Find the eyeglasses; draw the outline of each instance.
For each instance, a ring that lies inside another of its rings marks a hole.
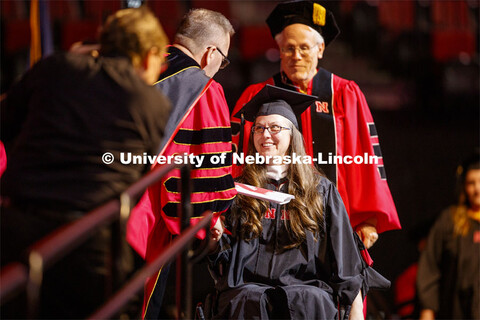
[[[273,125],[269,127],[256,125],[252,127],[252,132],[255,134],[263,134],[266,129],[270,132],[271,135],[274,135],[279,133],[283,130],[291,130],[291,128],[279,126],[280,125]]]
[[[217,51],[222,55],[222,62],[220,66],[220,69],[223,69],[227,67],[230,63],[230,62],[226,55],[224,55],[222,51],[217,47],[216,46]]]
[[[230,63],[230,62],[226,55],[217,47],[218,52],[222,55],[222,62],[220,66],[220,69],[223,69],[227,67]]]
[[[298,49],[299,54],[304,57],[309,55],[311,53],[312,49],[319,45],[317,44],[316,44],[312,47],[310,47],[306,45],[303,45],[299,47],[294,46],[290,46],[281,48],[282,53],[287,57],[290,57],[294,55]]]

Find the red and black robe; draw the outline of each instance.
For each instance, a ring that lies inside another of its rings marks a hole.
[[[207,210],[214,212],[213,226],[221,213],[227,210],[236,194],[233,179],[231,175],[232,151],[229,111],[221,85],[206,76],[195,61],[174,47],[170,47],[168,56],[169,66],[155,86],[159,89],[172,101],[173,109],[166,127],[165,138],[160,148],[159,155],[192,154],[205,156],[202,166],[192,168],[193,191],[191,195],[193,209],[192,224]],[[131,214],[127,229],[127,239],[134,249],[148,262],[154,260],[171,241],[172,235],[180,233],[180,223],[177,214],[177,207],[180,203],[181,194],[177,187],[180,176],[179,170],[173,170],[158,183],[149,188]],[[155,317],[160,309],[164,284],[161,269],[157,275],[147,280],[145,291],[144,312],[143,317],[148,318]],[[211,160],[213,156],[219,156],[226,153],[225,161],[215,164]],[[204,231],[197,235],[200,239],[206,235]]]
[[[355,82],[343,79],[325,70],[320,68],[310,83],[306,94],[318,96],[318,100],[301,115],[301,130],[304,137],[307,154],[318,160],[321,152],[323,162],[330,156],[360,156],[364,157],[365,153],[369,156],[375,155],[380,158],[378,164],[334,164],[318,165],[330,180],[335,183],[342,198],[350,218],[351,223],[354,228],[363,222],[371,218],[377,218],[377,229],[379,233],[401,227],[393,200],[386,179],[385,171],[376,128],[365,98],[358,86]],[[288,89],[300,91],[297,87],[288,82],[288,78],[281,72],[264,82],[251,85],[243,92],[231,115],[236,115],[243,106],[247,102],[267,84],[274,85]],[[252,123],[245,120],[243,135],[240,132],[240,119],[232,117],[233,143],[246,154]],[[241,168],[234,165],[234,177],[240,173]],[[240,136],[244,137],[240,143]]]

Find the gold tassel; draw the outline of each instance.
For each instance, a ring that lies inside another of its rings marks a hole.
[[[313,23],[317,25],[323,26],[325,25],[326,15],[326,9],[322,6],[316,3],[314,3],[313,6]]]

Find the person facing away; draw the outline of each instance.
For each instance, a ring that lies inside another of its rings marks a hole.
[[[427,245],[420,258],[417,276],[417,293],[421,311],[420,316],[421,320],[438,319],[480,319],[480,158],[478,153],[458,167],[460,190],[458,204],[448,208],[441,214],[430,231],[428,238]]]
[[[167,38],[160,24],[151,11],[141,8],[120,10],[108,17],[100,33],[100,54],[97,58],[89,55],[67,53],[57,54],[40,61],[27,72],[20,81],[11,87],[1,105],[1,139],[7,147],[8,166],[1,180],[2,209],[1,216],[1,249],[2,265],[15,260],[23,260],[26,248],[64,224],[77,220],[93,209],[116,197],[149,170],[147,164],[121,164],[121,154],[141,155],[156,152],[161,141],[170,109],[168,99],[151,86],[158,78],[163,61]],[[106,300],[110,241],[108,229],[103,229],[45,274],[42,289],[42,297],[39,318],[84,318]],[[22,317],[21,312],[4,316]],[[115,159],[108,164],[109,156]]]
[[[297,117],[310,105],[314,97],[267,85],[243,107],[245,119],[254,122],[250,134],[248,155],[259,155],[271,161],[245,165],[243,172],[238,178],[238,182],[291,194],[296,197],[286,206],[238,194],[231,209],[226,216],[226,228],[232,232],[232,236],[222,235],[223,227],[220,222],[212,233],[212,238],[220,243],[215,251],[209,256],[210,266],[215,279],[218,293],[214,318],[223,319],[336,319],[341,308],[353,319],[363,319],[362,297],[366,295],[371,280],[376,279],[382,282],[382,286],[388,286],[388,282],[365,264],[357,247],[361,241],[352,229],[343,203],[334,185],[313,166],[304,162],[293,162],[293,157],[306,155]]]
[[[155,87],[162,91],[172,102],[173,108],[166,129],[164,141],[159,149],[158,155],[168,156],[176,154],[196,156],[201,162],[196,160],[192,165],[191,176],[194,182],[191,198],[193,209],[192,220],[193,224],[207,210],[214,212],[213,225],[221,214],[229,207],[236,193],[231,173],[232,157],[231,133],[229,111],[221,85],[212,79],[217,72],[228,65],[228,52],[230,45],[230,39],[234,32],[233,28],[227,18],[217,12],[205,9],[193,9],[187,13],[180,25],[173,44],[168,49],[168,67],[161,75]],[[149,188],[133,211],[128,223],[127,238],[134,249],[148,262],[156,258],[170,242],[173,235],[179,234],[180,230],[177,208],[181,195],[178,189],[179,170],[173,170],[158,183]],[[144,318],[155,318],[159,317],[169,269],[169,265],[165,265],[156,275],[148,279],[145,287]],[[213,156],[223,160],[219,162],[212,161]],[[205,236],[204,231],[198,234],[199,239]]]
[[[264,82],[251,85],[244,91],[237,102],[231,117],[234,144],[239,152],[246,153],[252,123],[247,121],[241,126],[241,116],[235,116],[245,103],[267,84],[273,85],[300,92],[314,95],[318,97],[301,116],[301,131],[304,137],[307,155],[318,160],[316,164],[337,187],[348,212],[352,226],[359,234],[368,250],[378,238],[378,233],[401,228],[394,203],[387,182],[376,128],[365,98],[358,86],[355,82],[343,79],[319,66],[319,60],[323,58],[325,49],[340,33],[333,14],[319,3],[310,1],[287,1],[278,4],[269,16],[266,21],[280,50],[280,72]],[[329,161],[329,156],[352,157],[366,155],[378,157],[378,163],[361,164]],[[234,176],[241,172],[241,167],[234,167]]]

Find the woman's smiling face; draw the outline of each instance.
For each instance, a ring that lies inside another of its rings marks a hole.
[[[259,132],[253,133],[254,145],[257,152],[263,156],[285,156],[291,141],[291,133],[292,123],[286,118],[280,115],[272,114],[273,115],[258,116],[255,121],[255,126],[269,127],[278,126],[290,129],[283,129],[279,132],[275,134],[270,133],[269,129],[265,129],[263,133]]]

